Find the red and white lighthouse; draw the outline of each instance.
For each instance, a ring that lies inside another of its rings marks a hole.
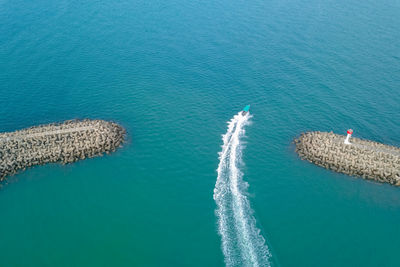
[[[346,144],[351,144],[349,141],[353,133],[353,130],[352,129],[348,129],[347,132],[347,136],[344,142]]]

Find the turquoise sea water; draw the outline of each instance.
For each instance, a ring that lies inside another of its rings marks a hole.
[[[242,159],[243,178],[249,185],[247,197],[251,204],[257,227],[267,243],[273,266],[400,266],[400,189],[331,172],[299,160],[294,152],[292,140],[303,131],[320,130],[341,133],[352,127],[356,136],[400,147],[400,2],[395,0],[371,1],[268,0],[242,1],[152,1],[0,0],[0,131],[11,131],[38,124],[77,118],[96,118],[114,120],[128,129],[128,139],[124,147],[111,155],[65,166],[54,164],[30,169],[12,178],[0,191],[0,266],[224,266],[213,193],[217,177],[218,158],[228,121],[247,104],[251,104],[251,124],[247,126]]]

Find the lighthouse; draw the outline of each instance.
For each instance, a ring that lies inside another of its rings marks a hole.
[[[349,140],[353,133],[353,130],[352,129],[348,129],[347,132],[347,136],[344,142],[344,144],[351,144],[349,141]]]

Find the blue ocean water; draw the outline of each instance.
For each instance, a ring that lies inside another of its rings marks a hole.
[[[240,1],[152,1],[0,0],[0,131],[11,131],[38,124],[77,118],[96,118],[112,120],[122,124],[128,130],[128,139],[124,147],[111,155],[64,166],[56,164],[32,168],[14,177],[0,190],[0,266],[224,266],[213,193],[217,177],[218,157],[228,121],[247,104],[251,104],[251,125],[246,126],[242,159],[243,180],[249,184],[247,197],[251,204],[253,215],[271,254],[271,264],[275,266],[399,266],[400,228],[400,192],[398,188],[330,172],[298,159],[291,141],[302,132],[310,130],[334,131],[340,134],[352,127],[355,136],[400,147],[400,44],[400,3],[395,0],[371,1],[270,0]]]

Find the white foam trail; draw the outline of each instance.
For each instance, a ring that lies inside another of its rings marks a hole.
[[[223,143],[222,150],[219,154],[220,160],[217,171],[218,175],[216,185],[214,191],[214,199],[217,205],[216,214],[218,218],[218,228],[222,241],[222,249],[224,254],[226,266],[270,266],[269,259],[271,256],[265,241],[256,225],[256,221],[253,214],[249,201],[245,195],[247,186],[247,183],[242,180],[242,174],[238,166],[241,162],[242,147],[241,140],[245,133],[244,128],[249,122],[250,116],[248,113],[244,115],[240,112],[228,122],[228,129],[225,135],[222,136]]]

